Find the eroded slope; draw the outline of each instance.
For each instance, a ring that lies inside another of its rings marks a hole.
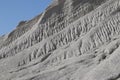
[[[0,37],[0,47],[1,45],[0,52],[0,80],[119,80],[120,76],[119,65],[119,58],[120,32],[120,0],[54,0],[48,8],[40,15],[29,21],[22,21],[14,31],[7,35]]]

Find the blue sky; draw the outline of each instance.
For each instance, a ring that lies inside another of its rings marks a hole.
[[[50,4],[52,0],[0,0],[0,36],[7,33],[11,32],[16,27],[20,21],[25,20],[29,20],[36,16],[42,12],[43,12],[46,7]]]

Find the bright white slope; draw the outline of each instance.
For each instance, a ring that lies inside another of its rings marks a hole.
[[[51,4],[44,12],[37,16],[33,19],[29,21],[21,21],[17,27],[9,34],[0,37],[0,80],[120,80],[120,46],[119,48],[120,42],[120,0],[54,0]]]

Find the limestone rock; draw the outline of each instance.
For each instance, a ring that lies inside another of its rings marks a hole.
[[[53,1],[45,10],[45,11],[31,20],[27,21],[21,21],[16,28],[16,29],[11,32],[10,33],[0,37],[0,80],[120,80],[120,43],[120,0],[53,0]]]

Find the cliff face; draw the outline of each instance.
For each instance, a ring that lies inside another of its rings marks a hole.
[[[120,46],[119,48],[120,42],[120,0],[53,0],[53,1],[44,12],[37,16],[33,19],[29,21],[21,21],[14,31],[8,34],[1,37],[0,38],[0,80],[119,80],[120,78]]]

